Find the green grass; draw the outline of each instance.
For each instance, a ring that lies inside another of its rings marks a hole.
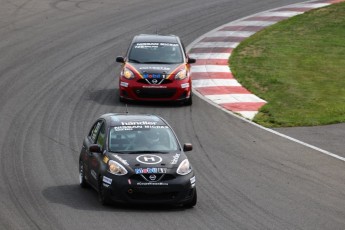
[[[345,3],[339,3],[324,8],[316,9],[278,23],[259,32],[242,42],[232,53],[230,59],[231,69],[236,78],[242,85],[253,93],[269,102],[262,107],[254,119],[255,122],[267,127],[285,127],[322,125],[345,122]]]

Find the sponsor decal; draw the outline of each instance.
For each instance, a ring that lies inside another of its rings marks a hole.
[[[137,161],[144,164],[157,164],[161,162],[162,162],[162,158],[160,156],[148,154],[144,154],[146,155],[141,155],[136,158]]]
[[[165,46],[174,47],[178,47],[178,44],[176,43],[169,43],[159,42],[161,43],[155,42],[140,42],[142,43],[137,43],[135,44],[135,48],[155,48],[159,46]]]
[[[192,184],[195,183],[196,180],[194,175],[191,179],[190,177],[190,181]]]
[[[194,188],[195,186],[195,180],[196,182],[195,177],[194,175],[191,179],[190,177],[191,187]]]
[[[136,168],[135,171],[136,174],[148,174],[157,173],[161,174],[166,173],[167,169],[168,168]]]
[[[93,170],[91,170],[91,174],[93,178],[97,180],[97,175],[95,171]]]
[[[137,185],[142,186],[166,186],[170,185],[168,183],[160,182],[157,183],[153,182],[138,182]]]
[[[121,122],[121,125],[128,126],[144,125],[156,125],[157,123],[158,122],[148,121],[134,121],[132,122]]]
[[[177,153],[173,156],[173,160],[169,163],[173,164],[177,164],[178,160],[179,160],[180,154]]]
[[[142,86],[142,88],[167,88],[167,86],[157,85],[151,85],[147,86]]]
[[[167,67],[153,66],[146,66],[138,68],[141,70],[163,70],[168,71],[172,68]]]
[[[164,74],[160,74],[158,73],[154,74],[154,73],[150,74],[146,73],[142,76],[146,79],[163,79],[161,78],[165,79],[166,77],[166,75]]]
[[[111,185],[104,183],[103,184],[104,187],[109,187]]]
[[[109,186],[112,182],[112,179],[105,176],[103,176],[103,182],[109,184]]]
[[[104,156],[103,161],[103,162],[107,164],[109,160],[110,159],[106,156]]]
[[[167,169],[165,168],[158,168],[158,173],[166,173],[167,171]]]
[[[129,165],[128,162],[119,156],[117,155],[115,155],[113,156],[123,164],[128,166]]]
[[[169,128],[168,126],[164,125],[131,125],[133,126],[129,125],[124,125],[122,126],[115,126],[114,129],[116,131],[131,131],[137,129],[145,129],[154,128],[158,129]]]
[[[126,82],[120,82],[120,85],[124,87],[128,87],[129,84]]]
[[[190,84],[188,83],[183,83],[182,85],[181,83],[181,88],[186,88],[190,87]]]

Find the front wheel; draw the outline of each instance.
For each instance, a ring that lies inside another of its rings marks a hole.
[[[81,187],[83,188],[87,188],[88,186],[88,184],[85,178],[84,166],[82,161],[80,161],[79,164],[79,182]]]

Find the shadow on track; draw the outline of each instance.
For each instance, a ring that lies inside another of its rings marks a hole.
[[[79,184],[73,184],[75,185],[70,185],[54,186],[46,188],[42,193],[43,195],[49,202],[54,203],[65,205],[75,209],[82,210],[103,211],[118,212],[116,211],[125,212],[169,212],[184,211],[189,209],[180,206],[162,205],[143,205],[123,204],[115,203],[111,205],[107,206],[102,206],[98,201],[98,197],[96,191],[90,188],[84,189],[79,186]]]
[[[155,107],[159,108],[159,107],[163,108],[170,107],[175,107],[177,108],[185,106],[182,102],[171,102],[167,101],[161,102],[158,101],[154,102],[132,101],[120,102],[119,99],[119,91],[120,90],[112,88],[114,89],[102,89],[90,91],[88,93],[88,100],[90,100],[99,104],[109,106],[120,105],[125,106],[126,104],[131,106],[146,107]]]

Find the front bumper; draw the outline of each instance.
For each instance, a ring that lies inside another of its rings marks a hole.
[[[119,87],[120,91],[120,98],[122,99],[140,101],[182,101],[190,98],[191,94],[191,83],[190,79],[188,80],[177,80],[172,82],[168,84],[155,85],[151,84],[147,84],[135,81],[136,80],[128,80],[120,77]]]
[[[190,202],[192,200],[195,193],[195,177],[193,172],[184,176],[178,176],[174,178],[170,175],[167,176],[168,180],[163,180],[156,182],[150,182],[141,180],[139,175],[134,174],[129,177],[127,176],[117,176],[107,173],[106,178],[111,178],[111,180],[103,179],[103,185],[105,190],[105,194],[114,202],[145,204],[147,203],[154,204],[182,204]]]

